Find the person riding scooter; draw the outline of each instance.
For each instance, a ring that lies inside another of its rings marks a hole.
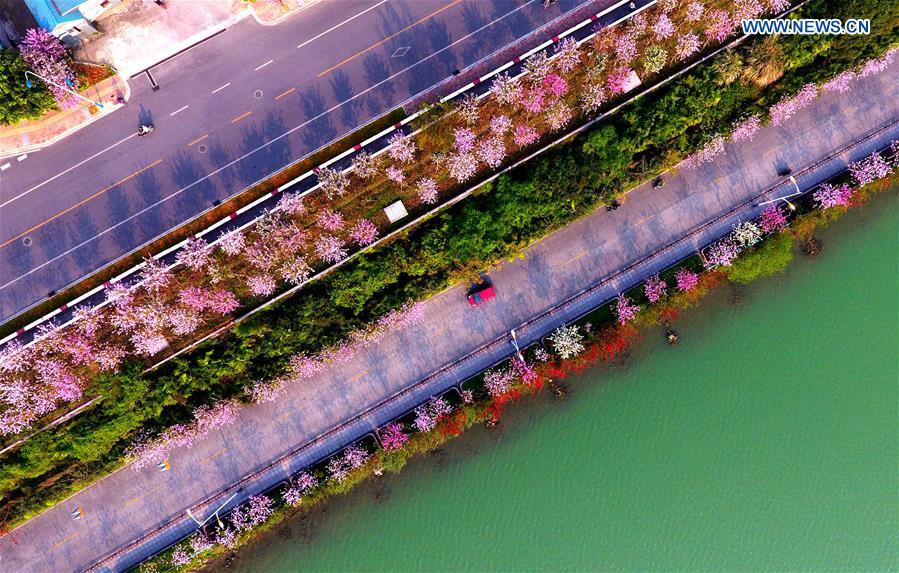
[[[147,135],[152,132],[154,128],[153,125],[140,125],[138,132],[138,136],[143,136]]]

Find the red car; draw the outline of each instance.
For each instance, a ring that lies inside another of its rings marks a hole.
[[[491,284],[484,284],[477,287],[473,291],[468,294],[468,299],[471,306],[474,307],[478,306],[487,301],[495,297],[495,290]]]

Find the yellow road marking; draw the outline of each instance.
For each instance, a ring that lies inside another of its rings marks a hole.
[[[462,1],[463,0],[453,0],[453,1],[432,13],[420,19],[399,31],[362,50],[320,73],[317,77],[321,77],[349,62],[377,47],[381,45],[402,33],[431,18],[448,9]]]
[[[226,447],[218,452],[198,462],[200,464],[204,464],[225,454],[228,450]]]
[[[448,331],[449,329],[448,327],[436,332],[435,332],[430,335],[430,337],[435,337],[440,335]]]
[[[291,88],[286,91],[275,97],[274,99],[277,100],[295,91],[297,89],[295,88]]]
[[[347,381],[349,382],[353,382],[361,378],[369,373],[369,371],[365,370]]]
[[[648,221],[652,219],[657,215],[655,214],[648,216],[634,224],[634,227],[639,226]]]
[[[232,125],[233,124],[243,119],[252,114],[252,110],[247,112],[231,120]]]
[[[582,258],[588,254],[586,251],[582,251],[581,253],[573,257],[564,263],[563,264],[563,265],[567,265],[572,263]]]
[[[80,535],[80,531],[78,531],[53,545],[48,549],[51,550],[51,551],[57,547],[73,539],[79,535]]]
[[[161,484],[150,489],[138,496],[130,500],[123,505],[123,507],[127,507],[139,501],[160,487],[161,487]]]
[[[205,135],[191,142],[187,145],[187,147],[191,147],[196,144],[208,138],[208,134]]]
[[[8,240],[0,245],[1,248],[38,229],[58,218],[81,206],[121,184],[135,177],[141,173],[164,161],[160,159],[139,170],[90,196],[76,204],[60,212],[46,220],[24,231]]]

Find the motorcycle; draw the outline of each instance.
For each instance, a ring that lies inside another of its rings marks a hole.
[[[141,125],[139,128],[138,133],[138,137],[143,137],[141,136],[149,135],[154,130],[154,126],[150,125]]]

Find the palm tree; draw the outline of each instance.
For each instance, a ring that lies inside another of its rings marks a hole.
[[[743,73],[743,78],[761,87],[765,86],[779,79],[783,74],[785,58],[783,50],[778,41],[778,35],[771,35],[750,48],[746,61],[746,67]]]
[[[742,56],[738,51],[732,49],[725,52],[715,63],[713,67],[719,76],[717,83],[720,85],[729,85],[738,79],[744,72],[744,60]]]

